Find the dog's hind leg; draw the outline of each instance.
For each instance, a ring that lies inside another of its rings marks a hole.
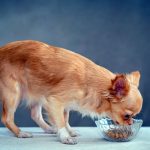
[[[20,100],[20,94],[19,83],[18,85],[17,81],[10,79],[11,80],[7,80],[7,84],[6,81],[3,85],[2,90],[2,98],[3,108],[2,115],[2,119],[1,119],[2,121],[8,129],[12,131],[17,137],[23,138],[32,137],[32,135],[31,134],[27,132],[23,132],[18,128],[14,122],[14,114],[16,110]]]
[[[31,106],[31,116],[34,121],[47,133],[54,134],[58,133],[56,132],[58,131],[54,128],[48,125],[44,120],[42,114],[42,106],[39,104],[33,104],[35,105]]]

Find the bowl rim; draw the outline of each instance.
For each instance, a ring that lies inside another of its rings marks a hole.
[[[114,123],[114,124],[112,122],[112,125],[118,126],[116,127],[121,127],[126,126],[124,127],[129,127],[133,126],[137,124],[141,124],[142,127],[143,121],[142,119],[134,119],[133,117],[133,121],[136,122],[131,125],[119,125]],[[107,125],[104,121],[103,123],[99,120],[109,120],[113,122],[113,120],[112,119],[107,117],[108,118],[102,118],[95,121],[95,123],[97,126],[102,125]]]

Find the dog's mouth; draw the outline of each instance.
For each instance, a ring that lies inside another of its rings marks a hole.
[[[125,122],[129,125],[132,125],[133,123],[133,118],[130,119]]]
[[[133,123],[133,117],[132,119],[126,120],[122,123],[117,122],[119,121],[115,121],[113,122],[117,125],[132,125]]]

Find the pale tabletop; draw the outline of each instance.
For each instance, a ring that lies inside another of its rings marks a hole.
[[[129,142],[110,142],[103,139],[99,134],[96,127],[82,127],[74,128],[81,134],[78,138],[78,144],[74,145],[69,145],[61,144],[56,136],[56,135],[45,134],[40,128],[30,127],[32,128],[22,128],[23,131],[28,131],[32,132],[33,136],[33,138],[28,138],[22,139],[14,137],[6,128],[0,128],[0,150],[64,150],[114,150],[150,150],[150,127],[142,127],[139,132],[136,138],[133,140]]]

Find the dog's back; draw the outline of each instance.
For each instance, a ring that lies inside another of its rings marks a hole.
[[[40,42],[34,41],[18,41],[6,45],[6,46],[0,48],[0,85],[1,93],[3,93],[2,88],[3,90],[5,86],[8,88],[12,90],[14,89],[14,84],[15,84],[21,89],[21,93],[22,95],[26,95],[28,93],[24,93],[27,92],[31,94],[29,95],[39,96],[45,94],[43,95],[53,94],[53,92],[59,92],[58,90],[62,91],[60,84],[63,83],[63,89],[66,83],[68,83],[67,80],[78,78],[78,83],[80,81],[79,77],[77,77],[78,72],[82,73],[84,71],[80,69],[84,64],[80,59],[78,55],[73,55],[69,52],[60,48],[50,46],[46,44]],[[56,88],[59,83],[59,89]],[[69,77],[70,73],[72,77]],[[61,67],[61,73],[60,70],[60,65]],[[73,83],[71,80],[70,83],[72,82],[73,85]],[[74,62],[76,63],[71,63]],[[12,86],[10,85],[13,84]]]

